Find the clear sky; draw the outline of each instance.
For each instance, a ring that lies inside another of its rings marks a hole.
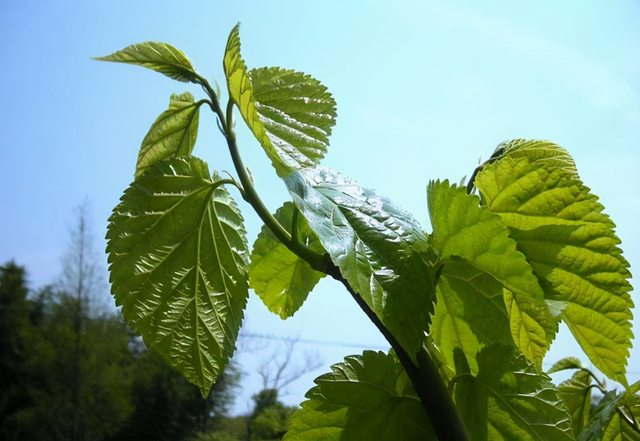
[[[602,201],[615,223],[634,274],[640,265],[639,197],[640,137],[640,5],[636,0],[540,2],[412,1],[232,1],[37,1],[0,2],[0,78],[5,102],[0,111],[0,165],[0,263],[12,258],[28,268],[32,288],[51,282],[60,272],[59,257],[65,249],[68,228],[73,222],[73,209],[88,195],[93,205],[94,228],[102,241],[110,212],[132,179],[139,146],[151,123],[167,107],[170,94],[190,91],[201,97],[198,87],[176,82],[143,68],[97,62],[90,59],[147,40],[168,42],[185,52],[200,73],[225,85],[221,62],[228,32],[240,20],[244,57],[249,67],[279,66],[309,73],[327,85],[338,101],[338,123],[324,164],[387,196],[414,214],[430,232],[424,189],[429,179],[448,178],[457,181],[472,172],[481,157],[486,159],[498,143],[509,138],[549,139],[563,146],[574,156],[581,176]],[[388,346],[338,284],[323,280],[297,315],[285,322],[270,314],[252,294],[244,325],[248,332],[352,344],[356,347],[299,343],[297,348],[319,353],[325,366],[289,387],[285,401],[298,404],[314,378],[345,355],[360,352],[359,346],[384,349]],[[259,146],[246,131],[239,130],[240,147],[265,202],[274,211],[288,196]],[[233,170],[212,116],[203,110],[195,153],[209,162],[210,169]],[[239,355],[245,373],[245,389],[235,412],[248,411],[251,395],[261,388],[255,367],[277,346]],[[586,359],[564,331],[545,360],[546,364],[570,354]],[[241,202],[251,243],[261,227],[256,216]],[[629,382],[640,380],[640,349],[632,349]]]

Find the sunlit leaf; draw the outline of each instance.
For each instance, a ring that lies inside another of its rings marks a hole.
[[[603,207],[579,178],[572,159],[565,150],[549,142],[516,140],[507,145],[501,158],[485,167],[478,175],[475,182],[491,212],[499,214],[518,245],[518,250],[525,255],[540,283],[547,299],[565,303],[562,318],[594,365],[610,378],[626,385],[625,368],[632,338],[631,325],[633,303],[629,294],[630,290],[628,264],[618,247],[620,241],[614,233],[615,226],[608,216],[602,213]]]
[[[320,82],[303,73],[277,68],[265,68],[248,71],[240,52],[239,24],[230,33],[225,52],[224,67],[230,97],[237,106],[242,117],[267,154],[280,177],[288,176],[292,170],[314,166],[325,154],[329,143],[328,138],[336,119],[335,101]]]
[[[158,117],[143,140],[136,165],[136,177],[140,176],[147,168],[155,163],[167,158],[185,156],[190,155],[195,144],[198,130],[199,116],[199,107],[205,101],[195,102],[191,93],[187,92],[180,95],[172,94],[169,108]]]
[[[324,248],[350,285],[367,303],[413,359],[422,346],[435,299],[432,276],[422,257],[428,248],[426,236],[416,220],[408,213],[394,205],[388,200],[325,168],[319,167],[294,172],[285,182],[294,200],[318,237]]]
[[[148,68],[161,73],[173,79],[183,82],[197,82],[195,70],[193,66],[184,53],[170,45],[165,43],[155,42],[144,42],[129,46],[108,56],[95,58],[96,60],[116,62],[138,65]]]
[[[277,68],[252,69],[248,74],[252,84],[258,117],[264,126],[267,135],[281,157],[288,164],[295,168],[315,166],[326,154],[329,143],[328,138],[336,121],[336,104],[326,87],[312,77],[299,72]]]
[[[344,362],[332,366],[333,372],[321,376],[315,380],[316,386],[308,392],[300,410],[292,415],[284,441],[361,441],[365,440],[392,441],[435,440],[428,418],[401,365],[393,355],[380,352],[365,351],[362,356],[347,356]]]
[[[218,179],[216,175],[211,179],[206,163],[196,158],[178,158],[156,163],[127,189],[110,219],[107,236],[112,289],[125,318],[142,336],[146,345],[154,348],[206,394],[234,351],[248,293],[246,274],[248,252],[242,218],[235,203],[225,189],[215,183]]]
[[[500,441],[507,440],[530,441],[573,441],[569,416],[563,406],[555,389],[546,375],[537,373],[533,365],[529,364],[524,356],[518,356],[515,347],[494,345],[483,349],[478,355],[479,374],[475,376],[459,373],[455,388],[455,397],[456,405],[472,439],[476,441]]]
[[[269,310],[277,314],[283,319],[290,317],[299,309],[315,285],[325,274],[313,270],[309,264],[292,252],[274,236],[268,227],[264,225],[254,245],[248,272],[250,285],[262,300]],[[298,240],[313,251],[319,254],[324,254],[324,250],[321,245],[316,234],[311,230],[303,216],[299,216],[297,220]],[[294,216],[295,204],[288,202],[277,210],[274,216],[279,223],[291,231]]]
[[[503,225],[499,216],[489,212],[486,207],[481,207],[478,196],[466,195],[466,189],[455,185],[450,186],[448,181],[440,182],[432,182],[428,185],[428,197],[429,211],[434,231],[430,239],[442,264],[457,258],[492,277],[504,287],[503,299],[509,319],[511,334],[516,344],[524,354],[541,369],[542,360],[557,330],[557,324],[546,305],[543,292],[523,254],[517,251],[515,241],[510,238],[508,229]],[[464,309],[474,308],[476,304],[472,301],[461,309],[449,310],[448,314],[460,324],[464,321]],[[474,349],[465,351],[469,356],[478,349],[477,344]],[[449,333],[452,338],[458,338],[456,334]],[[464,344],[459,342],[461,348],[465,349]],[[452,304],[452,296],[447,303]]]

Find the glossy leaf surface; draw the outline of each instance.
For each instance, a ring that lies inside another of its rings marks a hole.
[[[136,177],[140,176],[148,167],[161,160],[172,157],[187,156],[191,154],[197,137],[199,118],[199,107],[203,102],[195,102],[192,93],[186,92],[180,95],[172,94],[170,101],[169,108],[158,117],[143,140],[136,165]]]
[[[134,44],[129,46],[108,56],[95,58],[97,60],[139,65],[161,73],[175,80],[183,82],[196,82],[196,76],[194,67],[183,52],[166,43],[154,42],[142,42],[144,43]]]
[[[292,316],[301,306],[313,288],[325,274],[313,270],[308,263],[293,253],[275,237],[268,227],[264,225],[254,245],[248,272],[250,286],[262,300],[269,310],[284,319]],[[325,254],[317,236],[309,227],[304,217],[300,215],[297,219],[298,240],[317,254]],[[278,222],[290,231],[293,225],[295,204],[288,202],[277,210],[274,216]]]
[[[375,440],[382,441],[405,441],[432,440],[436,439],[428,422],[428,418],[402,367],[393,355],[380,352],[365,351],[362,356],[350,356],[345,358],[345,362],[332,366],[333,372],[320,376],[315,380],[316,386],[309,391],[306,396],[308,400],[302,403],[302,408],[293,414],[289,422],[289,428],[284,441],[328,441],[332,440],[349,441]]]
[[[277,68],[265,68],[248,71],[240,52],[239,25],[231,31],[227,44],[223,63],[230,97],[238,108],[242,117],[267,154],[280,177],[288,176],[292,170],[313,166],[325,155],[328,144],[328,138],[336,119],[335,101],[320,82],[303,73]]]
[[[206,164],[196,157],[170,159],[155,164],[127,189],[110,219],[107,237],[112,289],[125,318],[142,336],[146,345],[156,349],[206,395],[233,352],[248,293],[246,278],[247,245],[241,216],[235,203],[223,186],[216,186],[217,176],[212,181]]]
[[[426,236],[417,222],[411,215],[385,199],[326,168],[319,167],[294,172],[285,182],[293,198],[334,263],[351,286],[367,303],[412,357],[420,350],[429,324],[429,318],[435,296],[431,274],[422,259],[428,248]]]
[[[608,216],[602,213],[603,207],[579,178],[572,159],[565,150],[549,142],[516,140],[507,145],[502,158],[484,168],[476,177],[476,184],[491,212],[499,214],[538,278],[547,299],[564,303],[562,317],[574,336],[594,365],[610,378],[626,385],[625,370],[632,336],[630,319],[632,319],[628,264],[617,247],[620,242],[613,230],[615,226]]]
[[[500,440],[537,441],[568,441],[573,439],[569,416],[563,407],[555,389],[546,375],[537,373],[535,368],[522,356],[518,356],[515,348],[494,345],[483,349],[478,355],[479,374],[474,377],[470,373],[459,377],[455,387],[455,397],[456,405],[467,428],[471,439],[475,441],[496,441]]]
[[[466,189],[455,185],[450,186],[448,182],[432,182],[428,185],[428,204],[434,232],[430,239],[441,263],[446,266],[448,261],[457,258],[463,259],[467,264],[492,277],[504,287],[503,296],[509,320],[511,334],[516,344],[524,354],[541,368],[542,360],[557,330],[557,323],[553,318],[544,300],[544,294],[523,254],[517,251],[515,242],[509,236],[509,231],[502,223],[500,217],[488,211],[486,207],[481,207],[478,196],[466,195]],[[447,313],[452,319],[452,323],[465,321],[463,309],[448,309]],[[457,339],[458,333],[449,331],[447,335]],[[472,300],[465,308],[471,309],[476,306]],[[448,294],[450,290],[442,289],[441,294]],[[459,334],[463,340],[468,340],[468,336]],[[454,300],[449,296],[448,305]],[[459,342],[461,348],[465,349],[464,344]],[[466,353],[471,356],[469,348]],[[478,349],[477,344],[472,352]]]

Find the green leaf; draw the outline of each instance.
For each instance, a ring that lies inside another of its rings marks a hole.
[[[283,161],[295,168],[315,166],[326,154],[329,142],[328,138],[336,121],[336,103],[325,86],[310,76],[302,73],[275,67],[250,70],[248,74],[252,85],[258,116],[264,127],[268,137]]]
[[[289,429],[284,438],[285,441],[328,441],[332,440],[349,441],[375,440],[384,441],[436,440],[428,419],[420,402],[412,388],[406,386],[410,383],[402,367],[393,355],[380,352],[365,351],[362,356],[347,356],[344,362],[332,366],[333,372],[321,376],[315,380],[316,386],[307,393],[308,400],[302,403],[302,408],[293,414],[289,422]]]
[[[523,254],[517,251],[515,242],[509,236],[509,231],[502,223],[500,217],[488,211],[486,207],[481,207],[478,196],[466,195],[466,189],[455,185],[450,186],[448,181],[440,182],[431,181],[428,187],[428,205],[434,231],[430,240],[441,262],[445,265],[455,258],[462,259],[470,265],[489,275],[504,286],[503,297],[509,319],[511,334],[516,344],[527,358],[534,361],[541,371],[542,360],[557,330],[557,324],[544,300],[544,294]],[[458,307],[458,311],[448,311],[448,315],[464,321],[462,312]],[[474,308],[474,301],[465,307]]]
[[[640,381],[630,387],[627,391],[620,393],[613,391],[607,393],[601,400],[594,410],[593,415],[589,424],[581,434],[577,441],[640,441]],[[636,427],[635,428],[629,423],[633,423]]]
[[[526,441],[532,440],[541,441],[572,440],[570,419],[559,398],[557,392],[546,375],[537,373],[533,365],[529,364],[524,356],[518,355],[515,348],[496,345],[482,349],[478,356],[479,374],[475,377],[470,374],[459,375],[455,387],[455,403],[473,441],[511,440]]]
[[[124,49],[107,56],[94,58],[95,60],[117,62],[138,65],[148,68],[161,73],[175,80],[183,82],[197,82],[197,75],[193,66],[184,53],[170,45],[165,43],[155,42],[145,42],[129,46]]]
[[[223,64],[230,96],[246,123],[269,157],[279,176],[288,176],[292,170],[313,166],[325,155],[328,144],[328,138],[336,119],[335,101],[320,82],[305,74],[278,68],[266,68],[254,70],[248,73],[240,52],[239,24],[230,33],[226,48]]]
[[[310,228],[317,234],[324,248],[349,284],[367,303],[413,359],[422,346],[428,327],[435,297],[432,275],[423,258],[429,249],[426,236],[416,220],[408,213],[394,205],[388,200],[325,168],[319,167],[293,172],[285,181],[293,199],[309,223]]]
[[[173,94],[170,100],[169,109],[161,114],[156,120],[143,140],[138,157],[135,176],[139,177],[146,169],[155,163],[171,157],[190,156],[197,138],[199,115],[199,108],[204,101],[195,102],[192,93],[186,92],[180,95]]]
[[[591,406],[591,382],[592,378],[589,372],[581,369],[573,374],[572,378],[561,383],[558,388],[558,393],[568,411],[572,421],[572,428],[573,432],[576,437],[580,434],[585,426],[589,423],[589,419]]]
[[[622,395],[615,413],[612,414],[611,419],[604,430],[603,441],[640,441],[640,381],[633,385]]]
[[[430,334],[443,356],[449,368],[455,372],[454,355],[454,348],[462,349],[472,373],[477,376],[478,370],[476,355],[483,346],[493,344],[514,345],[510,330],[509,319],[503,299],[504,288],[494,278],[463,261],[448,261],[442,270],[437,287],[437,299]]]
[[[262,300],[269,310],[284,319],[292,316],[301,306],[313,288],[325,274],[313,270],[307,262],[297,256],[276,238],[268,227],[264,225],[254,245],[248,272],[250,285]],[[298,239],[315,253],[325,254],[317,236],[309,227],[303,216],[297,216],[297,223]],[[288,202],[276,211],[275,217],[278,222],[286,228],[293,225],[295,204]]]
[[[170,159],[155,164],[129,187],[111,216],[107,234],[112,290],[126,320],[140,332],[146,345],[157,349],[166,360],[200,388],[204,396],[232,355],[248,294],[246,270],[248,252],[242,218],[235,203],[225,189],[217,183],[217,174],[211,179],[206,164],[196,157]]]
[[[507,145],[501,158],[485,167],[478,175],[475,182],[491,212],[499,214],[533,269],[547,299],[566,304],[561,316],[595,367],[614,380],[626,385],[625,368],[632,338],[631,325],[633,303],[629,294],[630,290],[628,264],[618,247],[620,241],[614,233],[615,226],[608,216],[602,213],[603,207],[579,178],[572,159],[564,149],[549,142],[516,140]]]
[[[558,372],[565,370],[572,369],[583,369],[582,362],[578,359],[574,357],[567,357],[560,360],[553,365],[547,372],[547,374]]]

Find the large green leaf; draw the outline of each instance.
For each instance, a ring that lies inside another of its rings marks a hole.
[[[242,218],[235,203],[225,189],[216,183],[217,175],[211,180],[206,164],[196,157],[170,159],[155,164],[127,189],[111,217],[107,234],[112,290],[126,320],[140,332],[146,345],[156,349],[191,381],[199,386],[205,396],[233,353],[248,294],[246,271],[248,252]]]
[[[393,355],[380,352],[365,351],[362,356],[350,356],[345,358],[345,362],[332,366],[333,372],[321,376],[315,380],[316,386],[307,393],[308,400],[302,403],[302,408],[293,414],[289,422],[289,429],[284,438],[285,441],[338,441],[357,441],[370,440],[385,441],[436,440],[427,416],[401,365]]]
[[[422,259],[428,248],[426,235],[413,217],[387,200],[326,168],[318,167],[293,172],[285,181],[291,195],[334,263],[356,293],[362,297],[410,355],[413,359],[422,346],[427,331],[435,297],[431,272]]]
[[[148,68],[161,73],[173,79],[183,82],[196,82],[197,75],[193,66],[184,53],[168,44],[159,42],[142,42],[144,43],[134,44],[112,54],[107,56],[95,58],[96,60],[116,62],[138,65]]]
[[[542,290],[523,254],[517,251],[515,241],[510,238],[508,229],[502,223],[500,217],[492,213],[485,207],[481,207],[478,196],[466,195],[466,189],[455,185],[450,186],[448,181],[432,182],[428,185],[428,199],[429,211],[433,226],[433,233],[430,240],[439,257],[440,262],[446,266],[451,260],[462,259],[469,265],[491,276],[505,288],[503,294],[513,339],[522,352],[541,369],[542,360],[557,330],[557,322],[552,316],[545,302]],[[452,290],[447,288],[439,291],[448,308],[438,310],[451,318],[453,329],[450,325],[447,338],[457,339],[459,345],[470,358],[480,348],[470,340],[469,332],[463,332],[465,319],[464,309],[475,308],[475,302],[468,298],[469,304],[456,306]],[[465,341],[472,347],[467,349]]]
[[[614,232],[615,226],[608,216],[602,213],[603,207],[579,178],[572,159],[565,150],[549,142],[516,140],[507,145],[502,158],[484,167],[478,175],[475,182],[491,212],[499,214],[517,243],[518,249],[525,255],[540,283],[548,300],[566,304],[561,316],[593,364],[610,378],[626,385],[625,368],[632,338],[631,325],[633,303],[629,294],[630,290],[628,264],[618,247],[619,241]]]
[[[323,157],[329,144],[328,139],[336,119],[335,101],[320,82],[305,74],[278,68],[263,68],[248,72],[240,51],[239,24],[230,33],[227,44],[223,64],[230,96],[248,126],[263,148],[280,177],[288,176],[292,170],[313,166]]]
[[[484,348],[478,355],[479,374],[475,377],[469,373],[462,373],[460,366],[455,388],[455,403],[473,441],[527,441],[532,440],[541,441],[572,440],[570,419],[559,398],[557,392],[546,375],[537,373],[533,365],[529,364],[524,356],[518,355],[515,348],[497,345]]]
[[[161,160],[172,157],[187,156],[191,154],[197,138],[199,115],[199,108],[204,101],[195,102],[193,95],[188,92],[179,95],[173,94],[170,100],[169,109],[163,112],[156,120],[143,140],[138,157],[135,176],[139,177],[148,167]]]
[[[268,227],[264,225],[254,245],[248,272],[250,285],[259,296],[270,311],[278,315],[283,319],[290,317],[299,309],[315,285],[325,274],[313,270],[309,264],[292,252],[276,238]],[[317,236],[309,227],[303,216],[298,216],[296,221],[299,241],[316,253],[325,254]],[[288,202],[276,211],[275,217],[278,222],[290,231],[293,227],[295,204]]]

